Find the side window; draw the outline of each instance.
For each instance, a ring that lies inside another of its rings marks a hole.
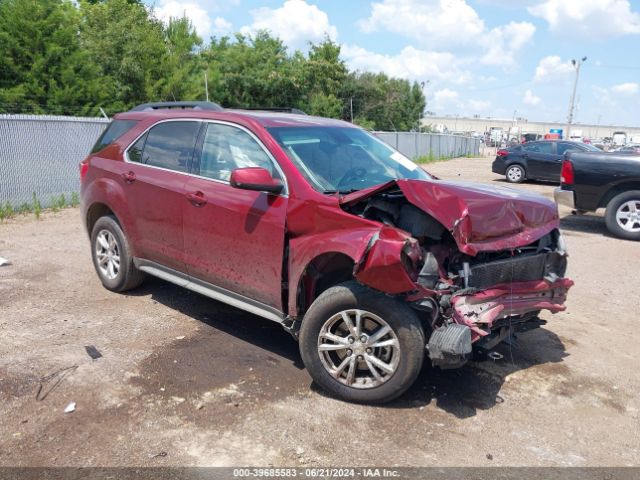
[[[200,175],[205,177],[228,182],[232,171],[237,168],[250,167],[261,167],[267,169],[274,178],[281,178],[271,159],[259,144],[246,132],[238,128],[227,125],[210,123],[207,127],[202,149],[202,154],[200,162]]]
[[[546,154],[553,154],[553,144],[550,142],[537,142],[524,145],[523,150],[530,152],[534,152]]]
[[[569,143],[562,142],[558,144],[557,145],[557,154],[559,155],[563,155],[569,150],[580,150],[580,148],[573,144]]]
[[[144,163],[143,158],[143,153],[145,144],[147,137],[148,133],[146,133],[141,137],[129,148],[128,153],[128,159],[132,162],[140,163]]]
[[[182,172],[188,172],[189,164],[192,157],[200,124],[194,121],[177,121],[175,122],[165,122],[152,127],[148,133],[140,154],[138,158],[145,164]],[[132,156],[133,147],[129,157],[131,161],[136,161]],[[138,146],[139,140],[134,146]]]

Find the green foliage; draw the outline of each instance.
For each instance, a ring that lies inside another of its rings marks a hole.
[[[38,198],[37,197],[35,192],[33,192],[32,195],[32,209],[34,213],[37,220],[41,219],[40,218],[41,213],[42,209],[41,204]]]
[[[26,215],[32,211],[32,205],[27,202],[25,202],[19,206],[18,211],[20,213],[23,215]]]
[[[237,34],[231,37],[213,38],[205,45],[186,17],[171,19],[166,25],[156,18],[153,10],[138,0],[0,0],[0,98],[0,112],[99,115],[99,106],[112,114],[149,101],[198,100],[210,99],[226,107],[295,107],[310,114],[352,120],[366,128],[378,130],[415,130],[425,108],[425,99],[420,85],[381,74],[350,72],[341,57],[340,45],[327,38],[316,44],[310,44],[307,52],[289,51],[281,40],[264,31],[251,36]],[[205,89],[205,73],[208,80],[208,93]]]
[[[79,196],[77,192],[72,192],[70,201],[69,206],[74,207],[80,206],[79,205]]]
[[[419,156],[414,159],[415,163],[422,164],[427,164],[432,163],[449,160],[455,157],[447,156],[435,156],[432,151],[427,155]]]

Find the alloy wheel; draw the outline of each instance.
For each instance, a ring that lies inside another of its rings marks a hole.
[[[621,228],[626,231],[635,233],[640,231],[640,200],[630,200],[620,205],[616,212],[616,221]]]
[[[368,389],[376,387],[388,381],[398,369],[401,354],[399,341],[394,331],[382,318],[368,311],[357,309],[351,309],[342,311],[328,319],[321,328],[318,338],[317,350],[324,368],[334,379],[347,386],[360,389]]]
[[[96,243],[95,247],[96,251],[96,259],[100,273],[107,279],[112,280],[116,278],[120,270],[120,256],[119,247],[115,236],[107,230],[103,229],[98,234],[96,238]]]

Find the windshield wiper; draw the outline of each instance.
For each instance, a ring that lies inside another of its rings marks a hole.
[[[361,190],[359,189],[349,189],[347,190],[326,190],[322,192],[325,194],[337,194],[344,195],[352,193]]]

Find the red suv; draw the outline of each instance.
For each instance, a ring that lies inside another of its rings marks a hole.
[[[287,112],[229,110],[210,103],[145,104],[116,116],[81,167],[82,218],[90,235],[93,261],[101,282],[109,290],[123,292],[139,285],[147,273],[279,323],[299,341],[302,360],[316,383],[340,398],[361,402],[385,402],[399,396],[416,380],[426,354],[434,365],[449,369],[461,366],[478,350],[489,350],[516,331],[541,325],[538,314],[543,308],[554,313],[565,309],[564,302],[572,281],[565,277],[566,251],[553,201],[511,189],[439,180],[366,131],[346,122]]]

